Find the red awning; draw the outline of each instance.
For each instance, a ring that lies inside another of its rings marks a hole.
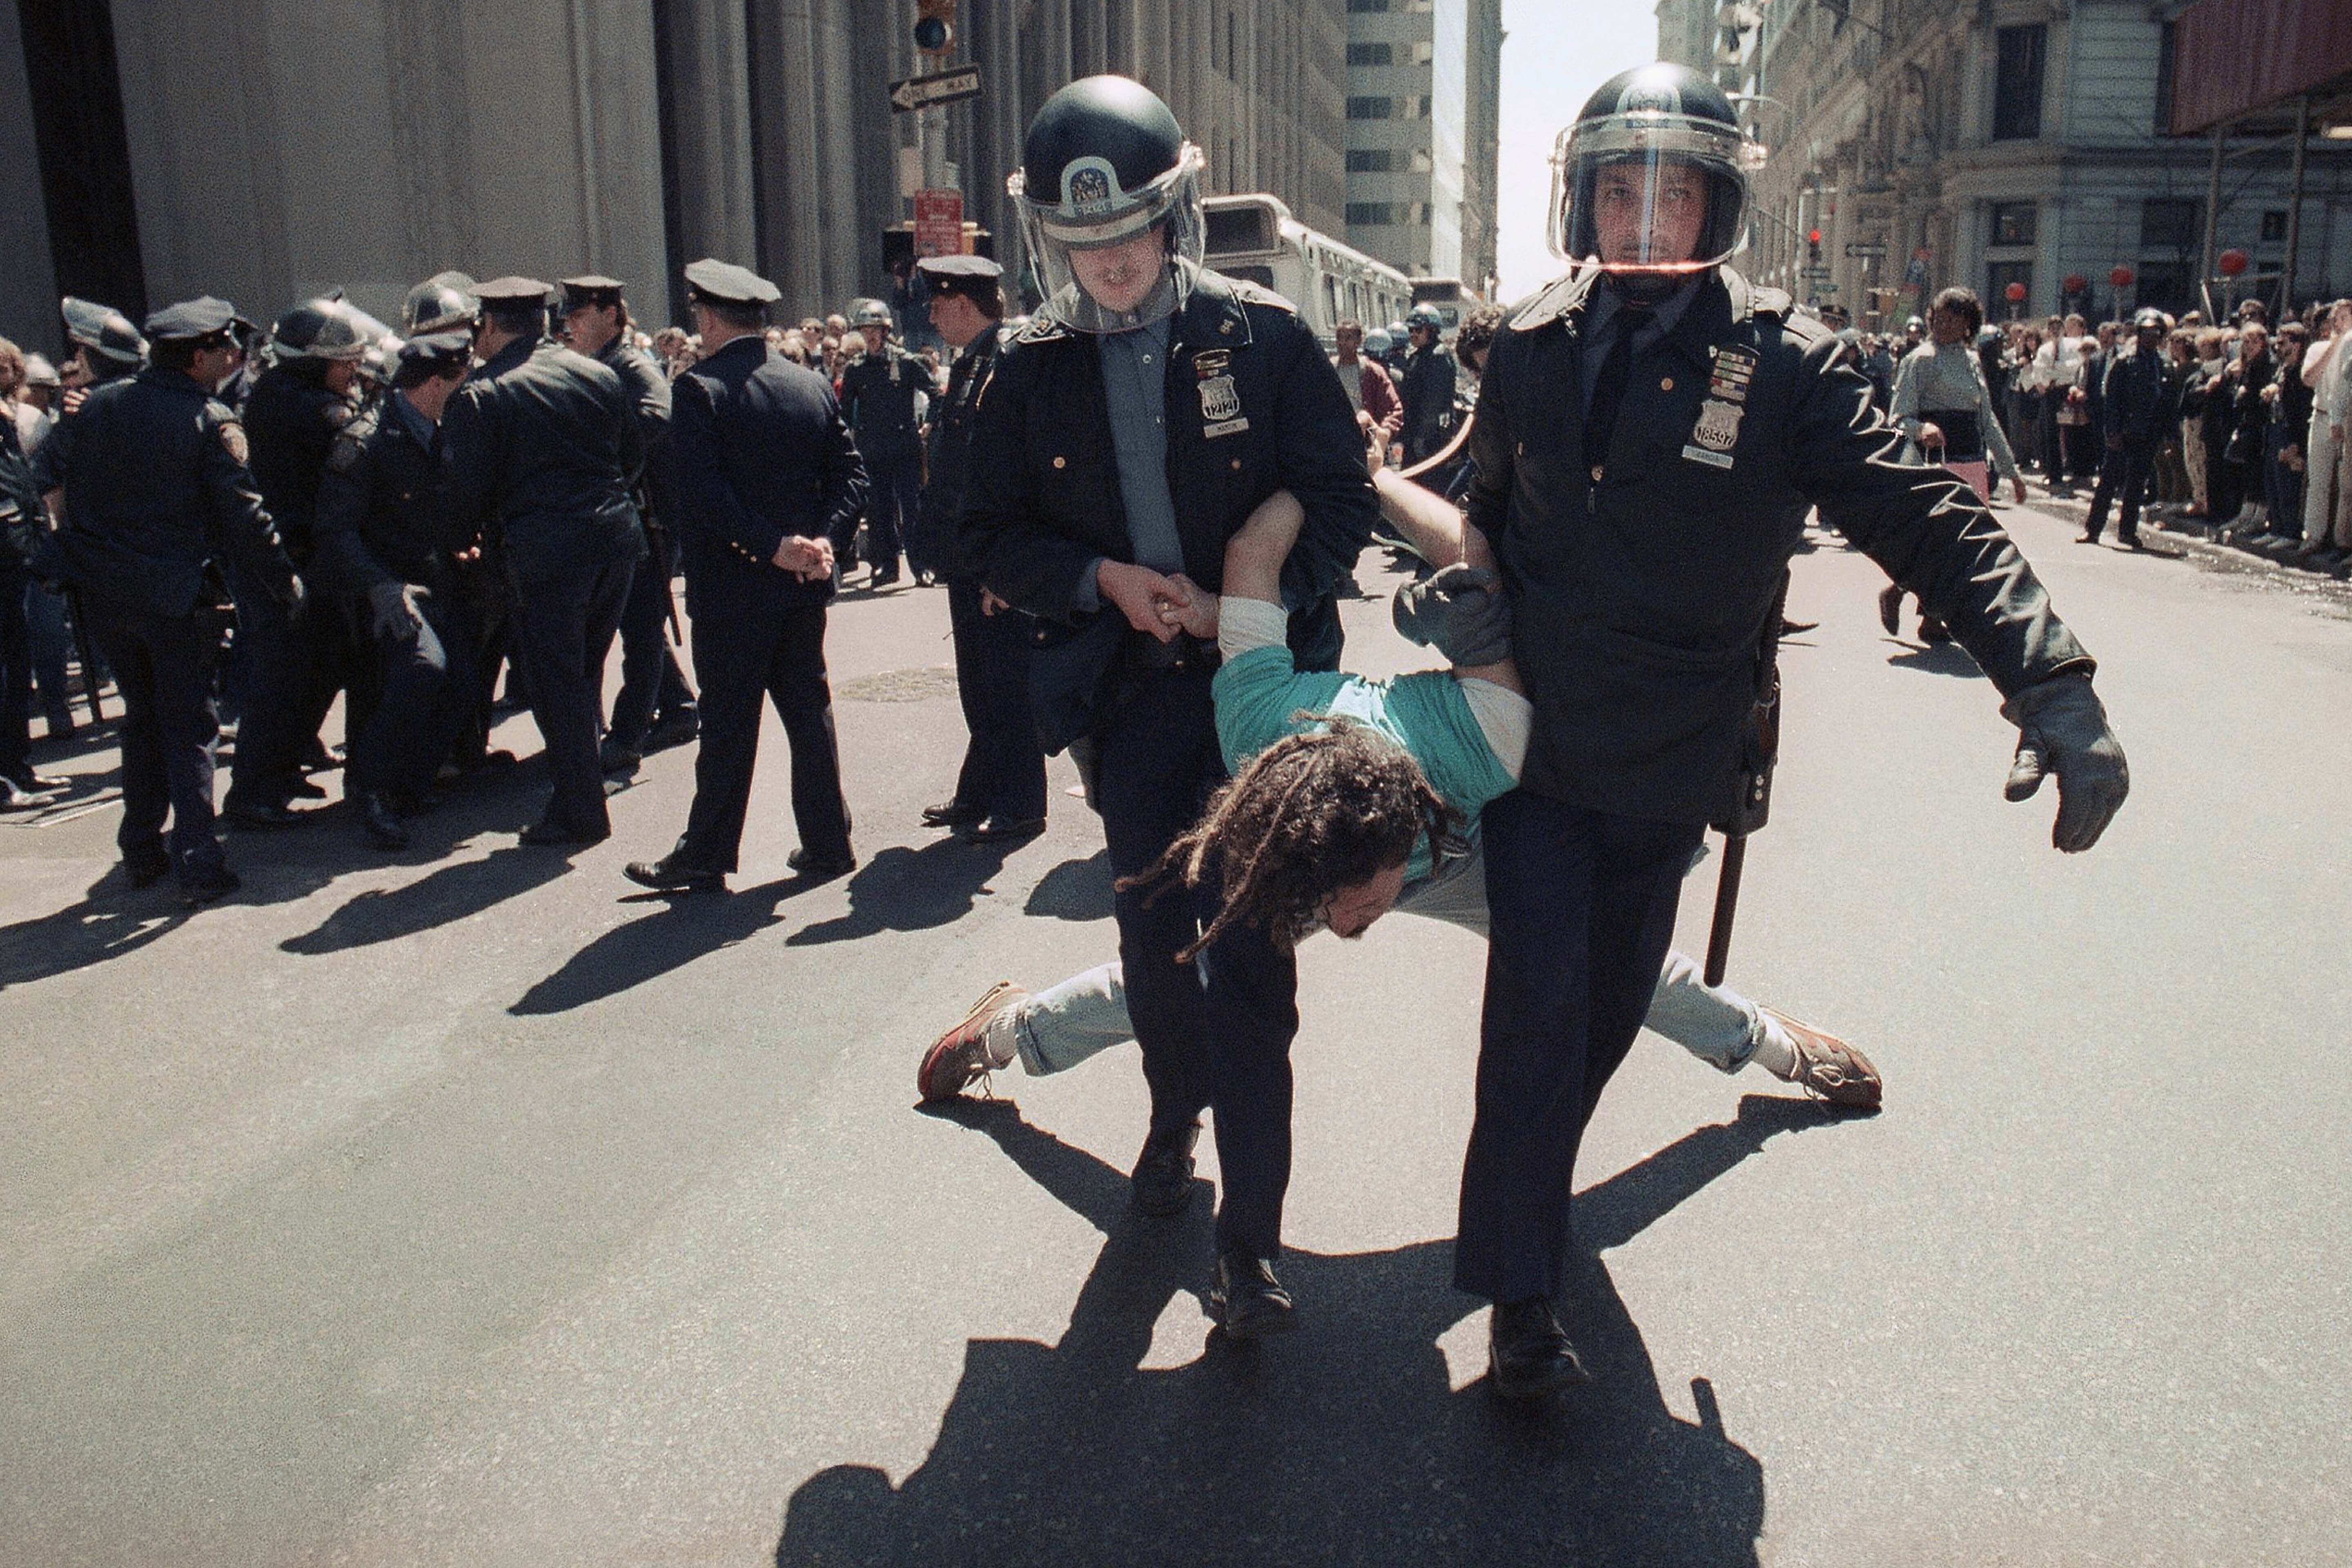
[[[2304,93],[2326,89],[2352,74],[2352,0],[2200,0],[2178,18],[2170,128],[2175,134],[2199,133],[2259,110],[2274,110]]]

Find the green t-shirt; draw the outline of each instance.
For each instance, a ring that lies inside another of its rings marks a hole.
[[[1331,714],[1344,715],[1389,738],[1414,759],[1434,791],[1473,826],[1485,805],[1517,785],[1487,741],[1456,679],[1448,671],[1434,670],[1386,679],[1369,679],[1339,672],[1298,673],[1287,647],[1255,647],[1225,660],[1214,679],[1213,689],[1220,740],[1229,769],[1238,772],[1248,759],[1284,736],[1311,730]],[[1430,874],[1431,859],[1426,841],[1417,842],[1406,867],[1408,881]]]

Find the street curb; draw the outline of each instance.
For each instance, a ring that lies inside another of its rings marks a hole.
[[[2161,533],[2168,543],[2180,545],[2190,559],[2234,575],[2273,579],[2279,586],[2352,611],[2352,581],[2339,580],[2328,574],[2291,566],[2263,553],[2218,540],[2212,528],[2192,521],[2159,519],[2143,514],[2143,531]],[[2081,524],[2087,523],[2090,504],[2086,496],[2054,497],[2042,485],[2028,479],[2029,507]]]

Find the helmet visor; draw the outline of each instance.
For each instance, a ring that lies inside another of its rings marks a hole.
[[[1733,128],[1710,121],[1665,114],[1636,113],[1581,122],[1563,132],[1555,148],[1549,240],[1555,255],[1579,265],[1596,264],[1607,271],[1674,275],[1701,271],[1720,264],[1743,248],[1750,144]]]
[[[1025,246],[1045,300],[1044,311],[1072,330],[1097,333],[1129,331],[1172,314],[1181,308],[1205,254],[1205,227],[1199,190],[1202,154],[1188,142],[1172,168],[1133,192],[1122,191],[1107,163],[1095,170],[1096,160],[1082,160],[1065,172],[1061,200],[1033,198],[1018,171],[1008,181],[1008,191],[1017,199]]]

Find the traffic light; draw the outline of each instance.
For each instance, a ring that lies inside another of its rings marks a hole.
[[[1808,230],[1809,265],[1819,266],[1822,261],[1821,243],[1822,239],[1822,231],[1816,226]]]
[[[913,30],[913,43],[919,53],[933,56],[942,56],[951,51],[954,42],[953,21],[957,0],[918,0],[918,18]]]

